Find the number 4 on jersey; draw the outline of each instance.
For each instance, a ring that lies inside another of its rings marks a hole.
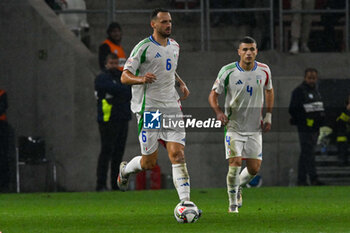
[[[247,88],[247,92],[251,94],[249,95],[252,96],[253,88],[254,87],[250,87],[248,84]]]

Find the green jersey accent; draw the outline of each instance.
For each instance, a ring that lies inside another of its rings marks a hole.
[[[239,66],[239,62],[231,63],[222,67],[212,88],[217,94],[225,93],[225,115],[228,117],[229,121],[227,125],[227,130],[236,132],[243,135],[250,135],[261,130],[262,110],[264,102],[264,91],[272,89],[271,73],[269,67],[263,63],[255,62],[254,68],[250,71],[246,71]]]
[[[149,47],[150,46],[146,47],[144,51],[141,56],[140,63],[141,64],[145,62],[146,60],[146,56],[147,50]]]
[[[139,119],[138,130],[138,135],[139,135],[143,127],[144,118],[143,116],[145,108],[146,98],[146,90],[147,90],[145,87],[144,92],[144,96],[142,105],[140,114],[141,116],[140,121]]]
[[[143,102],[146,98],[147,100],[144,105],[144,111],[154,110],[162,108],[179,108],[179,104],[178,102],[179,96],[175,88],[175,72],[177,67],[179,54],[179,45],[172,39],[168,39],[168,43],[167,46],[162,46],[154,40],[152,36],[143,40],[136,45],[126,63],[123,69],[128,71],[137,76],[143,76],[147,73],[153,73],[156,77],[155,82],[141,85],[132,85],[132,91],[131,110],[135,113],[141,114],[143,106]],[[147,92],[144,91],[147,87]]]
[[[132,55],[130,56],[135,56],[135,55],[142,46],[147,43],[151,42],[149,38],[147,38],[143,40],[139,43],[137,44],[139,45],[136,45],[132,52]]]
[[[223,67],[222,68],[219,72],[218,76],[219,80],[225,72],[229,70],[231,70],[235,68],[236,68],[236,67],[235,63],[231,63]]]
[[[225,97],[227,94],[227,87],[229,83],[229,79],[230,75],[233,71],[232,71],[226,76],[224,84],[225,86]]]

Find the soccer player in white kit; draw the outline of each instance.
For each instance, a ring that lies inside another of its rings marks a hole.
[[[262,158],[262,135],[261,131],[268,132],[271,128],[271,121],[274,98],[274,93],[271,78],[271,73],[269,67],[265,64],[255,61],[258,52],[256,41],[252,38],[247,36],[240,40],[238,51],[240,57],[239,61],[231,63],[222,67],[213,86],[208,99],[211,107],[215,111],[217,119],[221,121],[225,126],[225,143],[226,159],[228,159],[229,167],[227,175],[227,189],[229,200],[229,213],[238,213],[238,208],[242,206],[241,187],[248,183],[253,179],[260,169]],[[225,113],[220,109],[218,101],[218,96],[225,92]],[[266,104],[266,116],[262,120],[262,110],[264,102],[264,93]],[[242,163],[242,159],[246,159],[246,168],[240,173]]]
[[[176,73],[179,54],[179,44],[174,40],[169,38],[172,27],[172,21],[170,13],[166,10],[162,9],[156,9],[152,12],[151,19],[151,26],[153,29],[153,34],[136,45],[133,50],[125,65],[121,80],[123,84],[132,85],[132,91],[131,110],[136,114],[138,121],[138,126],[139,140],[141,148],[141,156],[136,156],[129,162],[122,162],[120,166],[120,172],[118,176],[118,185],[123,192],[127,189],[129,175],[144,170],[152,169],[156,165],[158,154],[158,144],[159,140],[164,141],[172,167],[173,181],[181,201],[190,201],[190,181],[184,157],[185,135],[184,129],[175,128],[167,129],[147,129],[144,126],[144,112],[152,111],[156,112],[152,117],[157,118],[162,114],[166,113],[171,114],[182,114],[179,96],[175,88],[175,80],[177,81],[183,94],[180,100],[186,99],[189,94],[189,91],[186,85]]]

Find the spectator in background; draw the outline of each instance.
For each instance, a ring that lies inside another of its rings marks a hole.
[[[0,89],[0,192],[7,192],[9,188],[9,184],[10,180],[8,150],[9,152],[9,127],[7,121],[6,111],[8,107],[7,99],[7,95],[5,91]]]
[[[270,49],[270,12],[247,12],[247,17],[249,20],[246,25],[249,25],[249,33],[247,34],[252,34],[255,39],[256,39],[257,43],[259,46],[259,51],[263,50]],[[245,3],[245,7],[248,8],[266,8],[270,7],[270,0],[255,0],[251,1],[246,1]]]
[[[130,102],[131,96],[131,90],[130,86],[121,84],[120,78],[122,73],[118,68],[118,58],[116,54],[110,53],[106,58],[105,70],[95,78],[95,89],[97,97],[97,111],[98,115],[97,119],[101,138],[101,150],[98,161],[97,172],[97,182],[96,191],[103,191],[107,190],[106,182],[109,163],[111,168],[111,185],[113,190],[117,190],[118,188],[116,177],[118,176],[119,170],[119,164],[121,163],[124,152],[128,130],[128,122],[131,118]]]
[[[324,109],[322,99],[317,87],[318,71],[312,67],[305,70],[303,83],[301,84],[293,91],[289,107],[289,112],[291,116],[291,124],[297,126],[301,150],[298,165],[298,185],[305,186],[303,185],[308,185],[307,180],[308,175],[312,186],[313,185],[323,185],[318,179],[315,166],[315,156],[314,154],[319,132],[319,128],[323,125],[325,115],[324,114]]]
[[[62,10],[62,2],[65,0],[45,0],[45,1],[52,10]]]
[[[296,54],[300,52],[298,51],[305,52],[310,52],[310,49],[308,47],[309,34],[310,34],[312,19],[312,15],[308,14],[294,13],[293,16],[291,25],[292,43],[291,49],[288,51],[292,54]],[[294,10],[310,10],[314,9],[315,4],[315,0],[295,0],[291,1],[291,9]],[[299,46],[300,44],[300,48],[299,50]]]
[[[119,65],[118,63],[118,68],[121,72],[122,71],[126,60],[126,56],[124,51],[121,45],[122,35],[122,31],[121,27],[118,23],[114,22],[113,22],[108,26],[107,33],[108,37],[103,42],[100,46],[99,49],[99,64],[102,71],[105,67],[105,60],[108,54],[113,53],[117,55],[118,57]]]
[[[336,121],[336,138],[338,150],[338,154],[339,164],[342,166],[347,166],[348,164],[348,145],[350,137],[350,95],[346,98],[345,104],[345,108]]]
[[[61,13],[63,14],[59,14],[59,18],[89,49],[90,40],[89,35],[89,27],[90,27],[87,21],[87,14],[85,13]],[[59,4],[62,10],[86,10],[86,4],[84,0],[56,0]]]
[[[344,17],[344,14],[334,13],[332,14],[322,14],[321,17],[322,24],[324,25],[324,34],[323,32],[324,37],[323,44],[325,47],[325,51],[341,51],[344,46],[344,41],[343,43],[339,43],[339,39],[337,42],[335,27],[339,20]],[[328,0],[326,4],[326,9],[333,9],[331,10],[340,9],[345,9],[346,5],[346,0]]]

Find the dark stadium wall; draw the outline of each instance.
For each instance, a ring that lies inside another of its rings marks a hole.
[[[58,189],[71,191],[88,190],[92,189],[94,185],[94,180],[99,138],[95,121],[95,104],[93,86],[93,82],[97,69],[96,59],[62,23],[44,1],[38,0],[16,0],[12,1],[1,1],[0,5],[1,51],[1,71],[0,86],[7,90],[9,99],[8,119],[15,131],[16,136],[40,136],[45,139],[47,158],[56,158],[58,185]],[[41,185],[34,182],[25,186],[28,191],[45,191],[36,189]],[[26,180],[31,173],[21,173],[21,181],[23,185],[31,179]],[[31,169],[35,171],[35,165]],[[46,176],[45,172],[40,176]]]

